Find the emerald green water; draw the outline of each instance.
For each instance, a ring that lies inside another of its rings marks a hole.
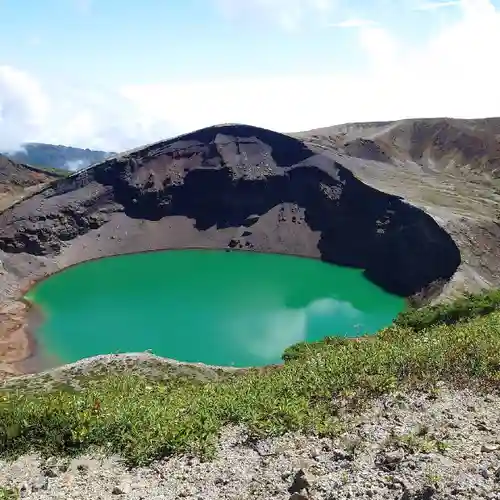
[[[127,255],[96,260],[71,267],[40,282],[29,291],[26,298],[39,306],[44,313],[45,321],[37,330],[37,338],[42,354],[63,362],[72,362],[85,357],[116,352],[138,352],[151,349],[155,354],[183,361],[237,367],[260,366],[279,362],[286,347],[301,341],[312,341],[335,335],[351,337],[374,332],[387,325],[404,306],[404,299],[388,294],[364,278],[361,270],[333,266],[317,260],[289,256],[240,251],[196,250],[178,250]]]

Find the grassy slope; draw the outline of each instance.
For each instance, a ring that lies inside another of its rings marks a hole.
[[[57,390],[30,395],[25,391],[0,391],[0,456],[16,456],[33,450],[48,454],[69,454],[107,445],[107,451],[121,454],[132,464],[145,463],[156,458],[182,452],[206,453],[210,451],[220,429],[225,425],[236,423],[246,425],[254,435],[274,435],[293,430],[323,434],[339,432],[343,423],[338,410],[347,404],[358,405],[383,393],[405,386],[432,388],[439,379],[454,384],[481,382],[484,388],[496,384],[500,378],[500,312],[496,311],[483,315],[487,310],[476,307],[467,320],[448,325],[439,322],[421,330],[407,326],[394,326],[383,330],[373,340],[359,342],[332,340],[303,347],[283,367],[264,371],[253,370],[215,382],[203,382],[186,378],[155,381],[139,375],[119,374],[83,381],[83,391]]]
[[[34,165],[26,165],[29,169],[40,172],[54,175],[55,178],[62,177],[66,177],[70,175],[75,172],[64,169],[53,167],[49,167]]]
[[[0,486],[0,500],[16,500],[20,497],[17,491],[13,489]]]

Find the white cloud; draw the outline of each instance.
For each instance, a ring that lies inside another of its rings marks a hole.
[[[230,18],[234,19],[251,15],[266,19],[272,22],[276,22],[283,28],[289,31],[293,31],[299,28],[301,24],[312,17],[317,18],[332,10],[337,3],[337,0],[248,0],[244,1],[240,0],[215,0],[216,4],[224,15]]]
[[[64,167],[68,170],[72,171],[76,171],[89,165],[87,161],[80,159],[78,160],[71,160],[66,162]]]
[[[372,66],[372,71],[379,73],[393,70],[397,66],[398,46],[397,41],[389,32],[382,28],[378,27],[365,26],[361,25],[359,32],[359,43],[367,55]]]
[[[37,135],[39,130],[49,119],[48,112],[50,104],[48,97],[43,91],[37,81],[32,78],[28,74],[8,66],[0,66],[0,150],[7,151],[17,148],[21,139],[26,140],[33,140]]]
[[[378,23],[370,19],[356,18],[350,18],[343,21],[336,23],[332,23],[327,26],[342,28],[358,28],[363,27],[372,26]]]
[[[425,1],[418,4],[414,7],[415,10],[432,11],[446,7],[457,6],[461,5],[461,0],[447,0],[443,1]]]
[[[108,151],[120,151],[136,145],[156,140],[177,133],[177,129],[163,117],[156,114],[144,116],[135,101],[124,96],[118,89],[113,92],[90,92],[68,87],[43,87],[39,81],[29,74],[8,66],[0,66],[0,151],[6,152],[18,150],[21,144],[27,142],[42,142],[77,146]]]
[[[363,70],[343,72],[325,62],[324,75],[299,72],[295,75],[255,78],[225,78],[221,80],[185,82],[174,84],[158,82],[145,85],[127,85],[108,93],[75,91],[62,92],[50,86],[42,87],[33,77],[11,68],[0,68],[0,149],[27,141],[52,142],[108,150],[120,150],[216,123],[241,122],[271,128],[282,132],[302,130],[345,122],[395,119],[407,117],[453,116],[466,118],[500,115],[500,97],[497,83],[500,79],[500,67],[494,64],[500,44],[500,12],[487,0],[462,0],[460,7],[461,18],[443,29],[423,46],[407,48],[380,26],[368,24],[357,26],[355,34],[370,63]]]

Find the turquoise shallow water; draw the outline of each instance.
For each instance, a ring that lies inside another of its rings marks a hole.
[[[239,251],[197,250],[176,250],[126,255],[87,262],[67,269],[40,282],[29,291],[26,298],[40,306],[46,319],[36,333],[42,355],[57,359],[59,363],[75,361],[84,357],[115,352],[136,352],[151,349],[155,354],[183,361],[237,367],[260,366],[279,362],[286,347],[301,341],[312,341],[334,335],[353,337],[365,333],[372,333],[389,324],[404,307],[404,299],[388,294],[364,278],[361,270],[333,266],[317,260],[281,255]]]

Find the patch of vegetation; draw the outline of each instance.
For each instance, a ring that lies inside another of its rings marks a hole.
[[[291,361],[309,357],[321,352],[326,349],[331,350],[335,350],[354,341],[352,339],[329,336],[314,342],[302,342],[292,345],[285,349],[282,358],[285,362],[291,362]]]
[[[394,321],[395,324],[402,327],[410,328],[416,331],[420,331],[435,325],[440,324],[452,325],[460,321],[464,321],[489,314],[494,311],[500,310],[500,290],[491,290],[478,295],[466,294],[464,296],[449,303],[444,303],[418,309],[412,308],[399,314]]]
[[[0,486],[0,500],[16,500],[20,498],[17,490],[11,488]]]
[[[439,380],[454,384],[481,382],[481,386],[497,385],[500,378],[500,311],[451,325],[441,324],[422,330],[397,325],[385,329],[368,341],[328,339],[324,342],[301,347],[282,367],[270,370],[255,369],[216,380],[178,377],[153,380],[139,373],[111,373],[105,377],[92,378],[85,383],[80,379],[82,390],[74,391],[52,389],[35,394],[20,390],[0,390],[0,457],[14,457],[29,452],[38,451],[45,455],[76,454],[98,447],[106,452],[120,454],[131,464],[143,464],[155,459],[177,453],[210,454],[221,429],[230,424],[244,424],[253,437],[277,435],[295,430],[322,435],[336,434],[342,427],[343,409],[357,407],[375,397],[395,389],[418,387],[432,388]],[[472,316],[466,307],[465,315]]]
[[[73,173],[75,173],[66,169],[58,168],[54,167],[50,167],[35,165],[29,165],[29,166],[32,170],[39,171],[39,172],[52,174],[61,177],[67,177]]]
[[[202,367],[180,364],[173,364],[157,358],[146,359],[124,358],[116,359],[112,361],[104,361],[85,366],[73,366],[57,368],[46,373],[8,378],[0,387],[5,391],[23,391],[24,394],[57,389],[63,389],[67,391],[78,391],[84,389],[91,382],[95,383],[113,376],[124,374],[130,375],[145,376],[151,381],[160,382],[175,378],[183,378],[196,380],[204,382],[221,380],[235,373],[243,375],[244,369],[235,372],[212,367]]]
[[[472,294],[466,293],[461,297],[449,303],[443,303],[423,307],[411,306],[405,311],[398,314],[393,323],[397,326],[404,328],[409,328],[415,331],[420,331],[441,324],[450,325],[489,314],[495,311],[500,311],[500,290],[491,290],[478,294]],[[353,340],[331,336],[312,343],[304,342],[298,343],[287,348],[281,357],[285,362],[311,355],[315,352],[328,348],[334,349]]]
[[[418,430],[399,435],[393,432],[388,438],[385,446],[398,448],[402,448],[409,453],[423,453],[425,454],[433,452],[443,453],[447,450],[448,446],[447,442],[440,437],[429,432],[429,428],[422,426],[417,429]]]

